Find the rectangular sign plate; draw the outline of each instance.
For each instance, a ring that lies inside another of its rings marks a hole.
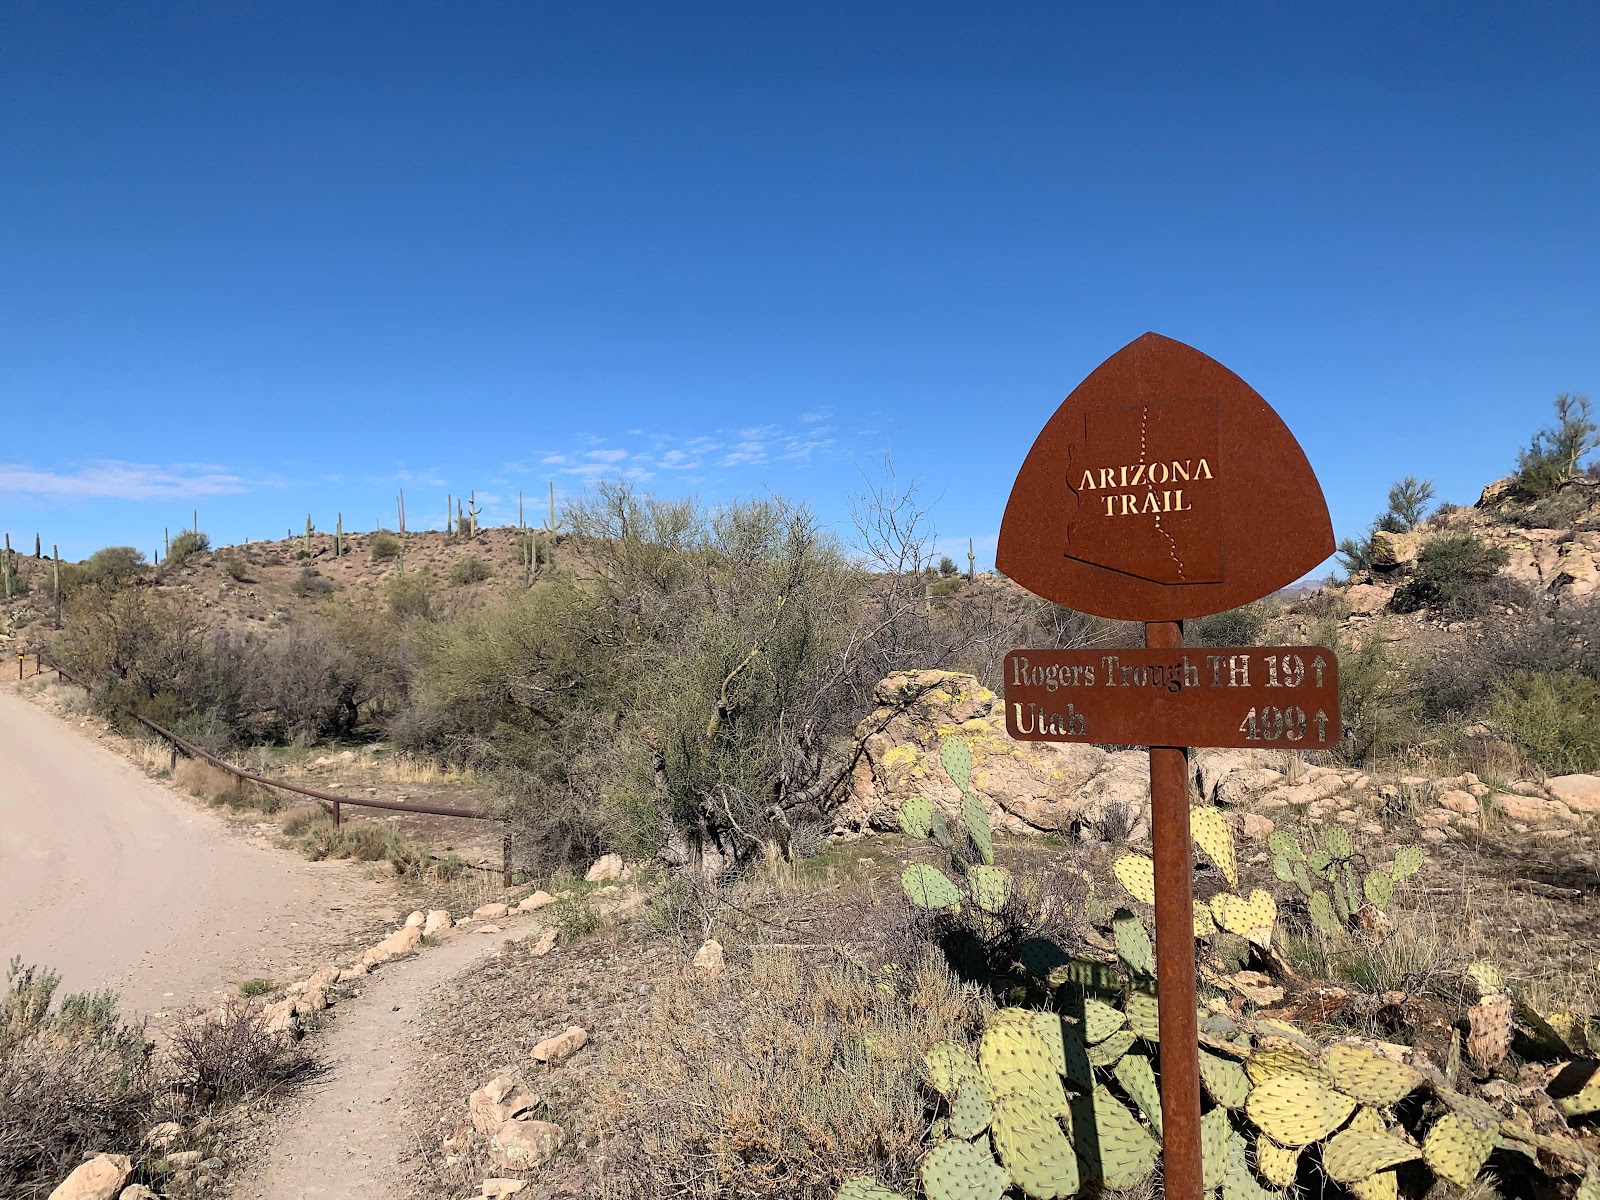
[[[1338,667],[1336,655],[1322,646],[1192,647],[1169,650],[1134,649],[1014,650],[1004,661],[1004,689],[1007,729],[1018,740],[1157,746],[1314,750],[1335,747],[1340,737]]]

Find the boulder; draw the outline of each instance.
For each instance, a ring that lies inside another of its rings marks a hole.
[[[1393,595],[1393,589],[1373,584],[1355,584],[1344,590],[1343,596],[1352,615],[1371,616],[1383,611],[1388,605]]]
[[[972,676],[942,671],[914,671],[891,674],[874,690],[878,709],[857,727],[866,750],[852,772],[848,791],[832,818],[840,832],[898,831],[898,807],[913,794],[926,797],[952,822],[958,822],[962,794],[944,771],[939,754],[941,735],[958,732],[968,740],[973,754],[972,788],[986,808],[993,828],[1006,834],[1069,833],[1091,838],[1099,827],[1120,825],[1112,809],[1126,810],[1131,818],[1133,842],[1148,836],[1148,761],[1141,751],[1110,752],[1083,744],[1012,741],[1006,732],[1002,701]]]
[[[538,890],[521,900],[516,907],[519,912],[531,912],[555,902],[555,897],[543,890]]]
[[[471,918],[479,920],[496,920],[506,917],[509,911],[508,905],[504,903],[489,903],[481,906],[474,910]]]
[[[98,1154],[73,1170],[49,1195],[49,1200],[114,1200],[132,1173],[133,1163],[127,1156],[119,1154]]]
[[[1415,562],[1419,553],[1421,538],[1417,533],[1398,533],[1377,529],[1371,536],[1373,568],[1380,570],[1392,570]]]
[[[267,1033],[291,1039],[299,1038],[301,1031],[300,1014],[297,1009],[297,1000],[292,997],[266,1006],[262,1011],[264,1028]]]
[[[1241,820],[1241,834],[1247,841],[1262,842],[1266,841],[1275,830],[1275,823],[1269,818],[1253,812],[1245,812]]]
[[[450,913],[446,910],[432,910],[427,913],[423,927],[423,933],[425,937],[435,935],[442,931],[452,928],[454,923]]]
[[[586,882],[602,882],[623,879],[627,875],[623,860],[620,855],[613,853],[602,856],[592,864],[585,876]]]
[[[1441,794],[1438,802],[1440,806],[1456,814],[1467,816],[1474,816],[1478,814],[1480,807],[1478,800],[1468,792],[1460,790],[1448,790]]]
[[[1512,820],[1532,824],[1576,824],[1579,819],[1565,803],[1539,797],[1510,793],[1500,793],[1494,797],[1495,805],[1503,815]]]
[[[161,1200],[157,1193],[142,1184],[134,1184],[125,1188],[120,1194],[119,1200]]]
[[[405,926],[367,950],[362,957],[362,963],[369,966],[384,963],[397,956],[414,951],[420,943],[423,935],[420,926]]]
[[[197,1167],[205,1157],[204,1153],[200,1151],[184,1151],[170,1154],[166,1156],[166,1164],[171,1169],[187,1169]]]
[[[418,910],[410,913],[405,922],[405,927],[422,927],[425,923],[426,917],[423,911]]]
[[[182,1139],[184,1130],[180,1123],[173,1121],[164,1121],[153,1126],[144,1134],[143,1145],[154,1150],[165,1150]]]
[[[1573,774],[1548,778],[1545,785],[1553,798],[1564,803],[1572,812],[1596,814],[1600,812],[1600,776],[1592,774]]]
[[[535,1045],[530,1053],[535,1060],[553,1066],[565,1061],[588,1043],[590,1034],[580,1026],[572,1025],[560,1034],[542,1041]]]
[[[1517,477],[1513,475],[1494,481],[1483,488],[1476,504],[1478,508],[1492,508],[1508,497],[1515,489],[1517,482]]]
[[[491,1178],[484,1180],[479,1194],[489,1200],[499,1200],[504,1197],[515,1195],[523,1191],[528,1185],[526,1180]]]
[[[537,1120],[516,1121],[505,1122],[495,1131],[490,1144],[490,1156],[495,1165],[502,1170],[530,1170],[541,1166],[555,1154],[564,1139],[561,1127],[549,1122]]]
[[[306,982],[306,992],[319,991],[326,992],[338,982],[342,971],[335,965],[325,965],[314,973]]]
[[[559,936],[559,931],[553,927],[544,931],[537,940],[529,949],[530,956],[542,957],[550,953],[556,946]]]
[[[494,935],[503,932],[501,925],[491,923],[487,923],[472,930],[473,933],[485,935]]]
[[[359,962],[339,971],[338,982],[347,983],[361,978],[369,973],[369,966],[363,962]]]
[[[1567,543],[1560,546],[1548,586],[1550,591],[1559,593],[1562,599],[1589,596],[1600,587],[1600,561],[1592,551],[1576,543]]]
[[[543,1102],[533,1094],[519,1075],[506,1072],[497,1075],[469,1096],[469,1111],[473,1127],[483,1134],[491,1134],[507,1122],[530,1116]]]
[[[716,940],[707,940],[697,951],[692,961],[692,969],[703,979],[708,982],[715,982],[724,977],[726,973],[724,953],[722,945]]]

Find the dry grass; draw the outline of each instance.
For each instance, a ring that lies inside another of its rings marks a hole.
[[[236,788],[238,782],[234,776],[200,759],[181,758],[172,774],[173,782],[191,794],[209,802],[215,802]]]
[[[372,764],[374,778],[381,780],[408,785],[469,786],[479,782],[479,777],[471,770],[445,766],[430,758],[402,754],[376,760]]]
[[[722,986],[710,988],[692,979],[670,978],[657,989],[649,1011],[608,1057],[608,1086],[596,1097],[594,1118],[607,1164],[602,1195],[619,1196],[830,1198],[845,1177],[874,1172],[894,1183],[907,1183],[928,1134],[917,1064],[925,1048],[981,1021],[980,1001],[931,957],[915,968],[905,986],[832,958],[820,964],[805,963],[791,950],[752,947],[752,966]]]

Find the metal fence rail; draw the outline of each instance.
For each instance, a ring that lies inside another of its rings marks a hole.
[[[502,881],[505,888],[512,887],[512,833],[509,819],[495,814],[475,809],[351,797],[266,777],[233,765],[136,712],[128,712],[129,716],[170,744],[173,749],[173,766],[179,753],[204,761],[240,780],[318,800],[329,809],[335,829],[342,829],[342,806],[349,805],[391,811],[497,822],[502,823]],[[86,681],[41,654],[36,654],[36,673],[53,669],[59,678],[72,682],[92,695],[94,690]],[[21,676],[23,656],[19,654],[19,680]]]

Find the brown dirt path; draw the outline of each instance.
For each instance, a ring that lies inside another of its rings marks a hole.
[[[110,987],[122,993],[125,1011],[155,1015],[232,992],[244,978],[295,979],[366,939],[372,930],[399,918],[393,884],[369,877],[346,862],[311,863],[271,845],[263,832],[243,837],[210,811],[154,781],[89,737],[3,686],[0,690],[0,962],[13,957],[59,971],[68,991]]]

